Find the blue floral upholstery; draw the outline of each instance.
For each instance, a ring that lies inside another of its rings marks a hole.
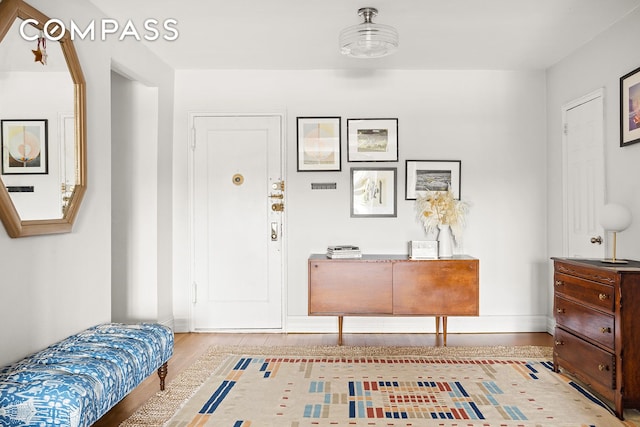
[[[82,427],[91,425],[107,412],[142,381],[168,361],[173,352],[174,337],[171,329],[159,324],[140,324],[130,325],[110,323],[96,326],[83,331],[13,364],[0,369],[0,427],[43,427],[47,426],[64,427]]]

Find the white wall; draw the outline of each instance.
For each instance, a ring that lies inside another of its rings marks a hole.
[[[156,88],[147,87],[136,81],[131,80],[113,71],[111,84],[112,156],[112,308],[112,320],[118,322],[153,321],[158,319],[157,285],[158,281],[157,230],[158,219],[157,162],[158,155],[157,120],[158,97]]]
[[[640,66],[640,56],[637,50],[637,42],[640,38],[640,10],[636,10],[622,21],[573,54],[547,70],[547,118],[548,206],[548,256],[564,256],[562,242],[562,158],[561,107],[569,102],[600,88],[604,88],[605,142],[605,184],[607,201],[625,205],[632,211],[633,221],[631,227],[617,236],[617,258],[640,259],[640,247],[637,243],[640,239],[640,170],[640,143],[621,148],[619,141],[620,118],[619,93],[619,78]],[[548,280],[548,294],[552,293],[552,280]],[[549,271],[553,268],[549,262]]]
[[[307,258],[310,253],[324,252],[329,244],[357,244],[367,253],[406,253],[407,241],[426,238],[416,218],[414,202],[404,200],[405,160],[462,160],[462,198],[471,204],[462,251],[480,258],[480,318],[451,318],[449,324],[450,331],[545,331],[548,300],[546,293],[546,213],[545,72],[475,71],[353,71],[337,70],[296,71],[180,71],[176,72],[174,155],[174,312],[177,329],[187,329],[190,304],[188,242],[188,112],[285,112],[287,119],[287,198],[288,280],[286,294],[288,331],[335,330],[335,319],[307,317]],[[378,164],[398,168],[398,218],[350,218],[349,169],[366,164],[346,162],[346,118],[399,118],[399,162]],[[341,116],[343,129],[342,172],[296,172],[296,116]],[[350,319],[344,330],[428,330],[434,322],[417,319]],[[311,182],[337,182],[338,190],[310,190]]]
[[[129,68],[142,80],[159,89],[158,152],[158,317],[162,319],[170,317],[172,312],[171,279],[171,144],[173,109],[173,71],[153,55],[140,43],[76,41],[75,44],[87,84],[87,145],[88,167],[87,191],[72,233],[68,234],[11,239],[4,232],[0,232],[0,296],[2,303],[0,316],[0,366],[92,325],[110,320],[111,310],[111,210],[110,73],[112,60]],[[86,22],[103,16],[90,2],[79,0],[52,2],[45,0],[29,0],[31,4],[50,17]]]

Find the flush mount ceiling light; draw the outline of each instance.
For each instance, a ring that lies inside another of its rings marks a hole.
[[[399,42],[398,33],[396,29],[390,26],[381,24],[373,23],[371,19],[378,14],[378,9],[370,7],[365,7],[358,10],[358,15],[364,17],[364,22],[360,24],[348,27],[341,31],[339,36],[340,50],[343,55],[358,58],[376,58],[386,56],[393,53],[397,50]]]

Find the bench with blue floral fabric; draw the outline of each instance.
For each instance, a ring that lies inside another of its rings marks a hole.
[[[114,406],[141,382],[156,370],[160,378],[160,388],[164,390],[164,382],[167,372],[167,363],[173,352],[174,337],[171,329],[163,325],[146,323],[130,325],[109,323],[95,326],[65,339],[0,370],[0,425],[4,427],[35,427],[56,426],[83,427],[91,425]]]

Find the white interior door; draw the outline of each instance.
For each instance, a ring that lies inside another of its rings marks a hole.
[[[282,239],[283,213],[275,209],[284,204],[284,185],[280,186],[282,179],[282,118],[278,116],[199,116],[194,118],[193,177],[193,253],[194,301],[193,320],[194,330],[237,329],[278,329],[282,327],[283,249]]]
[[[587,258],[603,258],[605,254],[604,233],[600,225],[598,215],[605,201],[603,110],[603,93],[601,89],[563,107],[564,139],[564,199],[565,221],[565,255],[570,257]]]

